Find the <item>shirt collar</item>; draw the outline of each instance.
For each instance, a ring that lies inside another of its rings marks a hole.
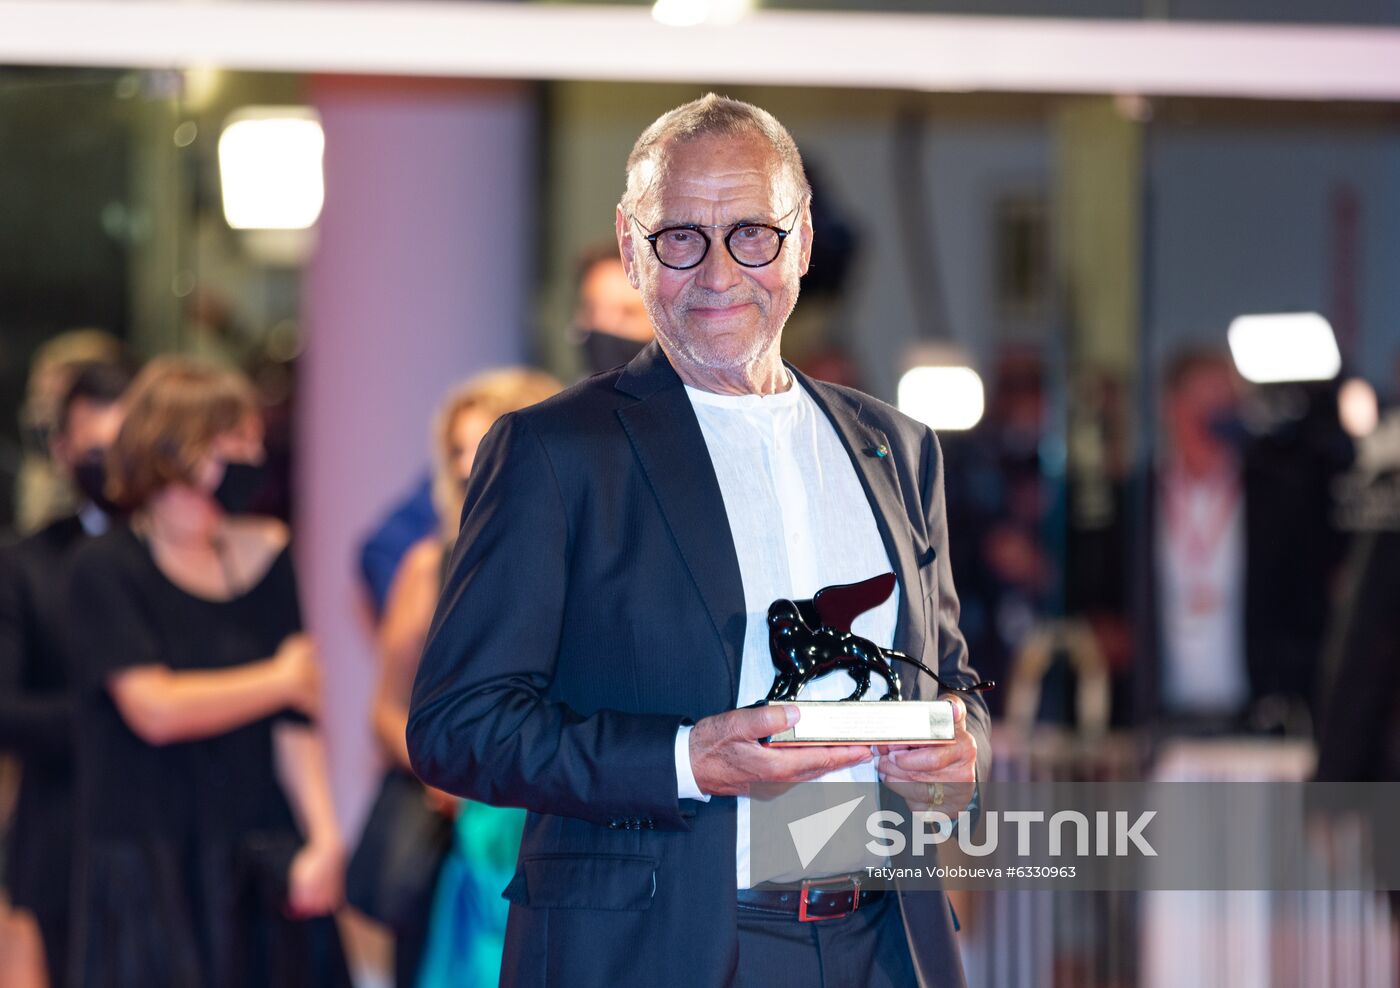
[[[784,368],[787,378],[787,386],[785,390],[768,395],[752,394],[733,395],[713,393],[687,385],[683,385],[692,401],[700,404],[735,410],[764,410],[768,411],[795,406],[803,400],[803,391],[792,372]]]

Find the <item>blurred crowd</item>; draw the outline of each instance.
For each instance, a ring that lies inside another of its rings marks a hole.
[[[404,741],[408,697],[450,555],[477,445],[498,416],[549,397],[563,385],[541,370],[505,367],[469,378],[441,399],[423,477],[365,533],[358,557],[380,670],[366,725],[383,753],[382,776],[362,834],[342,834],[332,803],[320,717],[327,664],[302,624],[293,556],[284,414],[240,370],[183,357],[159,357],[136,370],[113,339],[89,330],[57,338],[35,358],[23,415],[27,454],[17,475],[17,535],[0,553],[0,745],[9,757],[0,983],[26,985],[348,985],[350,976],[334,915],[345,901],[393,933],[395,985],[495,983],[507,908],[499,893],[513,871],[524,812],[462,802],[413,778]],[[1373,480],[1400,469],[1342,428],[1335,384],[1246,387],[1224,351],[1186,350],[1166,361],[1136,422],[1122,380],[1078,371],[1059,401],[1047,353],[1017,345],[996,355],[986,416],[972,431],[945,434],[948,518],[965,633],[979,675],[1010,684],[988,696],[997,716],[1133,731],[1148,749],[1161,738],[1259,736],[1315,739],[1323,778],[1396,778],[1400,759],[1395,713],[1400,628],[1389,590],[1400,574],[1400,543],[1393,531],[1345,532],[1334,503],[1339,479],[1374,461]],[[580,258],[571,339],[587,374],[631,360],[652,336],[645,312],[611,245]],[[800,356],[850,379],[856,362],[823,337]]]
[[[134,370],[118,340],[86,329],[58,336],[34,357],[22,418],[25,454],[16,473],[16,536],[0,550],[0,743],[8,757],[4,886],[9,901],[0,910],[0,984],[21,986],[170,984],[324,986],[352,983],[334,913],[347,901],[392,932],[396,985],[495,983],[506,910],[498,894],[513,870],[524,813],[461,802],[421,784],[411,775],[404,738],[409,694],[453,542],[477,445],[498,416],[554,395],[562,384],[538,369],[501,368],[466,379],[443,398],[431,431],[427,475],[366,537],[359,556],[380,670],[367,727],[380,744],[386,769],[362,834],[347,842],[333,809],[321,717],[325,662],[302,622],[289,525],[290,479],[279,405],[239,369],[209,361],[163,355]],[[579,259],[577,309],[569,334],[588,373],[628,361],[651,338],[650,323],[613,250],[597,249]]]

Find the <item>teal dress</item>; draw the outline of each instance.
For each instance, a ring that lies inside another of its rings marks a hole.
[[[501,893],[514,875],[526,813],[523,809],[498,807],[462,800],[455,823],[452,847],[439,873],[430,915],[429,929],[415,988],[473,988],[499,984],[508,906]],[[444,581],[455,543],[449,540],[444,547],[442,577]]]
[[[463,801],[455,824],[453,847],[441,871],[435,893],[427,943],[416,988],[472,988],[499,984],[508,906],[501,894],[514,874],[526,811]]]

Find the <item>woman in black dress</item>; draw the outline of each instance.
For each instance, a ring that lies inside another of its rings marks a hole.
[[[349,984],[330,913],[340,901],[344,851],[330,796],[324,744],[317,726],[321,680],[313,643],[303,634],[286,528],[278,521],[244,514],[262,458],[262,426],[250,385],[236,373],[168,357],[152,363],[131,387],[124,424],[109,457],[109,496],[132,513],[130,527],[119,527],[79,549],[73,585],[80,842],[71,971],[83,988],[159,988],[301,986]]]

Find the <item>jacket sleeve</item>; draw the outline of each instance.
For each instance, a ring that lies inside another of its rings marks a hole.
[[[25,688],[24,671],[32,646],[26,612],[29,607],[15,547],[6,547],[0,554],[0,748],[15,751],[23,757],[63,759],[70,754],[72,715],[72,703],[66,692],[39,694]]]
[[[415,680],[406,740],[413,769],[425,782],[465,798],[608,824],[623,818],[646,818],[658,829],[687,829],[681,816],[673,751],[681,716],[636,714],[604,709],[585,716],[548,697],[560,650],[571,538],[564,500],[546,449],[530,423],[513,413],[497,421],[481,444],[467,492],[461,529]]]
[[[927,428],[924,437],[921,479],[921,501],[924,506],[930,544],[936,554],[935,563],[938,589],[937,638],[939,643],[938,668],[940,678],[958,685],[967,685],[978,681],[970,663],[966,641],[959,627],[960,605],[953,579],[946,512],[943,458],[940,444],[932,430]],[[992,758],[989,710],[979,693],[961,694],[966,704],[967,728],[976,741],[978,754],[976,772],[979,790],[982,781],[988,778]]]

